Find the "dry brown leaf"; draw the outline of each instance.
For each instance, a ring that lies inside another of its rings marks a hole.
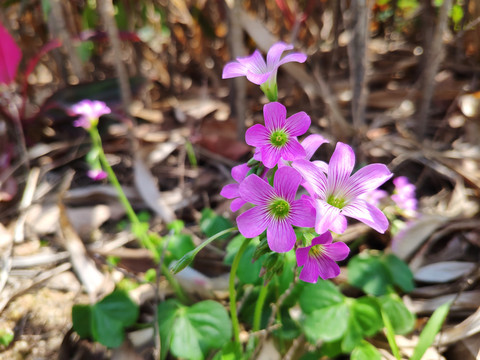
[[[466,275],[475,269],[476,264],[471,262],[451,261],[444,261],[431,264],[425,266],[420,268],[414,272],[414,280],[419,281],[433,283],[443,283],[452,281]]]
[[[424,314],[431,313],[440,306],[450,301],[454,301],[454,303],[451,307],[451,311],[475,311],[480,305],[480,290],[476,290],[472,291],[465,291],[459,295],[458,293],[445,295],[426,300],[418,300],[420,299],[412,300],[411,304],[406,304],[412,312],[419,314]],[[480,321],[477,325],[480,331]]]
[[[464,339],[475,334],[480,333],[480,306],[475,312],[462,322],[448,329],[437,335],[437,343],[444,345],[452,344],[461,339]],[[477,290],[477,300],[480,299],[480,295]]]
[[[400,231],[392,240],[392,251],[399,257],[404,260],[409,258],[429,237],[435,230],[444,225],[447,220],[444,216],[436,215],[423,215],[423,216],[408,223],[405,228]]]
[[[175,220],[175,215],[171,209],[166,205],[162,197],[155,180],[151,173],[146,166],[143,160],[136,154],[134,164],[134,175],[135,185],[144,202],[161,218],[167,223],[169,223]]]

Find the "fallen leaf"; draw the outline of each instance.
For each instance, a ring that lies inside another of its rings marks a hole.
[[[445,261],[427,265],[417,270],[414,274],[414,280],[419,281],[433,283],[443,283],[451,281],[459,278],[466,275],[472,271],[476,267],[475,263],[468,262],[452,261]]]

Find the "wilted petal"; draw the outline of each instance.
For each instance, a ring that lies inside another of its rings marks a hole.
[[[286,120],[285,127],[290,136],[299,136],[304,134],[309,128],[311,124],[311,120],[309,116],[305,112],[301,112],[294,114],[287,119]]]
[[[328,168],[328,172],[327,176],[328,182],[328,186],[329,190],[335,193],[339,191],[343,192],[345,190],[344,186],[346,182],[349,178],[352,171],[354,167],[355,161],[355,156],[352,148],[344,143],[338,142],[330,160]]]
[[[320,146],[325,143],[326,143],[330,142],[322,136],[318,134],[312,134],[308,136],[301,142],[302,147],[305,149],[306,155],[305,159],[310,160],[311,158]]]
[[[267,229],[267,241],[269,246],[272,251],[280,253],[287,252],[291,250],[294,246],[296,241],[296,236],[291,224],[286,221],[278,221],[272,220]]]
[[[370,192],[376,189],[392,177],[393,175],[387,167],[383,164],[372,164],[364,167],[360,169],[349,179],[347,187],[347,191],[346,196],[354,198],[359,196],[365,193]]]
[[[273,45],[269,50],[267,54],[267,65],[270,70],[274,67],[278,67],[278,65],[277,65],[280,60],[281,56],[284,51],[293,49],[293,45],[287,44],[282,42],[278,42]]]
[[[228,199],[232,199],[238,197],[239,195],[239,184],[226,184],[222,189],[220,193],[220,195]]]
[[[290,138],[288,142],[281,148],[281,153],[284,160],[291,161],[298,159],[302,159],[305,158],[305,151],[296,138]]]
[[[237,217],[237,225],[240,233],[247,238],[252,238],[257,236],[264,232],[268,225],[270,221],[268,213],[260,207],[258,206],[248,210]]]
[[[236,61],[234,61],[226,64],[223,70],[222,77],[222,79],[232,78],[242,76],[246,76],[247,70],[244,65],[243,65]]]
[[[312,163],[308,161],[303,159],[299,159],[292,163],[292,167],[299,171],[302,176],[309,185],[313,190],[317,196],[321,197],[325,197],[326,186],[327,180],[325,174],[316,166]]]
[[[240,197],[246,201],[256,205],[263,205],[267,203],[267,201],[275,196],[274,189],[265,181],[256,175],[252,174],[247,177],[239,186],[239,191]]]
[[[343,208],[342,211],[344,215],[349,216],[362,222],[371,227],[378,232],[383,233],[388,229],[389,224],[387,219],[385,215],[377,208],[369,204],[361,199],[357,199],[350,203]]]
[[[299,186],[302,179],[301,175],[294,169],[290,167],[282,167],[275,173],[274,184],[275,192],[280,196],[289,202],[293,201]]]
[[[247,144],[251,146],[259,147],[264,146],[269,144],[269,133],[267,129],[262,125],[260,124],[256,124],[251,127],[246,131],[245,138]]]
[[[281,104],[277,102],[272,102],[265,105],[263,109],[264,119],[266,128],[270,130],[275,130],[283,128],[285,124],[286,120],[286,107]]]
[[[307,197],[303,197],[300,199],[296,200],[291,203],[291,207],[289,219],[290,219],[292,225],[302,227],[313,227],[315,224],[315,219],[316,213],[315,208],[311,205],[311,201],[308,200]]]

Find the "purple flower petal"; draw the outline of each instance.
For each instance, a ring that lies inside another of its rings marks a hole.
[[[293,45],[288,44],[281,42],[277,42],[279,43],[274,44],[269,50],[267,54],[267,65],[270,68],[274,66],[277,67],[277,65],[280,60],[281,56],[284,51],[293,49]]]
[[[277,102],[272,102],[265,105],[264,106],[263,110],[265,125],[268,130],[275,130],[283,128],[285,124],[286,120],[286,108],[281,104]]]
[[[334,223],[339,223],[340,209],[332,206],[321,200],[316,200],[315,203],[316,215],[316,219],[315,230],[318,234],[322,234],[328,231]],[[335,229],[337,233],[343,233],[346,227],[346,222],[345,224],[345,228],[337,228]]]
[[[296,138],[290,138],[286,144],[281,148],[281,155],[283,159],[289,161],[293,161],[297,159],[304,159],[306,154],[304,149],[301,145]]]
[[[302,147],[305,149],[306,155],[305,159],[310,160],[311,158],[320,146],[325,143],[326,143],[330,142],[322,136],[318,134],[312,134],[308,136],[301,142]]]
[[[301,112],[294,114],[287,119],[286,118],[286,123],[285,127],[290,136],[299,136],[304,134],[309,128],[311,124],[311,120],[309,116],[304,112]]]
[[[270,69],[267,69],[267,66],[261,54],[258,50],[255,50],[253,54],[249,56],[236,58],[238,59],[236,60],[247,69],[247,71],[258,74],[266,73]]]
[[[332,260],[336,261],[340,261],[345,259],[348,255],[350,251],[349,247],[344,243],[342,242],[336,242],[331,244],[326,248],[327,254]]]
[[[330,160],[328,168],[328,175],[327,177],[329,190],[335,193],[343,189],[344,185],[349,178],[354,166],[355,162],[355,156],[352,148],[344,143],[338,142]]]
[[[380,186],[385,182],[390,179],[393,175],[387,167],[383,164],[372,164],[364,167],[357,171],[349,180],[346,187],[347,188],[346,195],[348,197],[357,197],[365,193],[370,192],[374,190]]]
[[[258,74],[247,70],[246,76],[249,81],[255,84],[260,85],[266,82],[271,76],[273,72],[269,72]]]
[[[247,203],[246,201],[240,198],[236,198],[231,202],[230,207],[231,211],[234,212],[238,211],[241,207]]]
[[[239,186],[239,193],[241,198],[246,201],[256,205],[262,205],[266,204],[268,200],[274,197],[275,195],[274,189],[265,181],[256,175],[252,174],[247,177]]]
[[[222,189],[220,193],[220,195],[228,199],[233,199],[239,197],[239,184],[226,184]]]
[[[344,215],[349,216],[362,222],[371,227],[378,232],[383,233],[388,229],[388,221],[386,217],[380,210],[361,199],[357,199],[350,203],[343,208],[342,211]]]
[[[311,245],[327,245],[332,243],[333,239],[333,238],[330,232],[328,231],[312,239]]]
[[[281,148],[277,148],[271,145],[268,145],[261,147],[260,152],[261,150],[261,157],[263,164],[268,168],[272,168],[276,166],[279,161],[282,155]]]
[[[324,280],[325,280],[336,277],[340,274],[340,268],[335,261],[331,259],[326,256],[323,256],[318,259],[317,264],[319,272],[319,276]]]
[[[318,280],[319,275],[320,277],[320,270],[316,262],[310,260],[306,262],[306,263],[302,269],[299,276],[299,279],[303,281],[311,283],[316,283]],[[297,253],[299,249],[297,249]]]
[[[326,162],[318,160],[314,160],[316,161],[311,162],[316,166],[325,174],[329,173],[328,172],[328,164]]]
[[[237,224],[239,231],[244,237],[248,238],[252,238],[257,236],[264,232],[271,220],[265,210],[258,206],[248,210],[237,217]]]
[[[302,179],[301,175],[294,169],[290,167],[281,167],[276,173],[274,179],[274,187],[277,194],[278,195],[286,200],[290,203],[295,199],[295,196]]]
[[[231,173],[232,176],[235,181],[239,182],[243,181],[250,169],[249,166],[245,163],[240,165],[239,165],[232,168]]]
[[[311,201],[309,201],[306,197],[302,197],[302,198],[295,201],[291,203],[290,217],[289,217],[292,225],[302,227],[314,227],[315,223],[315,219],[316,213],[315,208],[311,205]]]
[[[231,78],[242,76],[246,76],[247,70],[244,65],[241,64],[236,61],[234,61],[226,64],[223,70],[222,77],[222,79],[226,79]]]
[[[316,166],[310,162],[303,159],[299,159],[292,163],[292,167],[299,171],[302,176],[305,180],[310,186],[317,195],[321,197],[325,197],[326,187],[327,180],[325,174]]]
[[[294,62],[303,63],[306,61],[307,57],[307,55],[302,53],[297,53],[292,53],[287,55],[278,62],[277,66],[279,66],[289,62]]]
[[[267,229],[267,241],[269,246],[272,251],[280,253],[287,252],[291,250],[294,246],[296,241],[296,236],[291,224],[286,221],[272,221],[269,225]]]
[[[264,126],[260,124],[256,124],[251,127],[247,130],[245,135],[246,143],[251,146],[260,147],[265,146],[269,144],[269,132]]]
[[[297,266],[302,266],[306,264],[309,258],[308,254],[310,249],[310,246],[306,247],[297,248],[296,252],[296,256]]]

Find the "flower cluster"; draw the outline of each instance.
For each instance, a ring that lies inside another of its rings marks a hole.
[[[344,260],[348,255],[349,249],[344,242],[333,242],[332,232],[342,234],[347,228],[347,217],[360,221],[383,234],[389,226],[387,218],[375,205],[368,201],[367,195],[374,192],[393,175],[384,164],[370,164],[354,172],[355,160],[354,150],[348,145],[338,141],[329,163],[310,160],[318,147],[328,141],[320,135],[312,134],[299,143],[298,137],[307,133],[311,123],[310,117],[303,111],[287,117],[287,108],[277,101],[277,90],[276,77],[279,66],[288,62],[305,62],[306,55],[299,53],[290,53],[282,58],[283,52],[294,47],[280,42],[271,47],[265,61],[258,50],[248,57],[240,58],[226,65],[223,72],[223,78],[246,76],[248,80],[260,86],[270,102],[263,107],[264,124],[253,125],[246,132],[246,143],[256,148],[253,159],[232,169],[232,176],[237,183],[226,185],[220,195],[233,200],[231,208],[235,212],[248,203],[254,205],[236,218],[239,232],[247,238],[265,235],[271,251],[281,253],[290,251],[298,244],[294,227],[310,228],[314,238],[305,246],[296,248],[297,265],[303,267],[300,274],[300,280],[315,283],[319,278],[326,279],[334,277],[341,273],[336,261]],[[407,201],[406,184],[397,191],[398,201]],[[301,197],[297,196],[301,187],[305,190]]]

